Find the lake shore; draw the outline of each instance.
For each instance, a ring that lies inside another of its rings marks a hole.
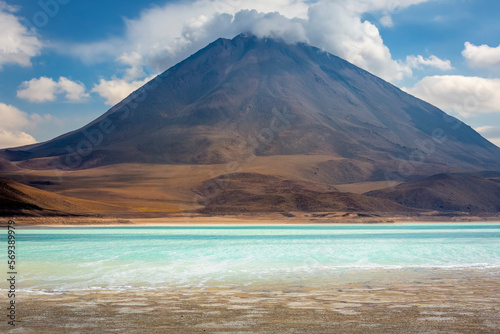
[[[300,283],[289,285],[263,285],[227,288],[177,288],[108,290],[78,290],[51,294],[32,292],[20,292],[18,296],[19,321],[14,332],[31,333],[224,333],[334,333],[494,333],[500,331],[499,277],[487,271],[475,270],[457,270],[453,271],[436,271],[411,277],[405,276],[399,277],[396,270],[389,276],[338,282],[324,282],[319,286]],[[2,293],[0,301],[4,304],[6,300]]]
[[[109,227],[138,226],[172,226],[237,225],[283,225],[306,224],[396,224],[423,223],[446,223],[483,222],[500,222],[500,217],[450,216],[404,216],[394,217],[372,216],[366,217],[362,215],[349,213],[315,212],[311,213],[276,213],[223,215],[181,214],[156,217],[96,217],[73,216],[57,217],[16,217],[10,218],[16,221],[17,226],[60,227],[90,227],[94,226]],[[1,218],[0,221],[6,222],[9,218]]]

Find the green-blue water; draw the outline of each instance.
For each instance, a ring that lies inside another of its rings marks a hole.
[[[248,284],[271,281],[293,282],[294,280],[331,279],[349,271],[394,270],[409,268],[474,268],[480,270],[500,269],[500,223],[481,223],[453,224],[356,225],[219,226],[201,227],[141,227],[97,228],[17,229],[18,288],[55,290],[126,287],[189,287],[194,286]],[[7,250],[5,230],[2,239],[2,249]],[[2,251],[2,263],[6,263],[6,251]]]

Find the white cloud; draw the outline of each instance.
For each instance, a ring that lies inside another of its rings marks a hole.
[[[475,130],[485,136],[489,136],[500,137],[500,126],[483,126],[475,128]]]
[[[17,97],[25,99],[31,102],[39,103],[49,101],[56,101],[56,94],[64,94],[67,100],[73,102],[83,102],[89,95],[85,91],[85,86],[81,83],[75,82],[61,76],[57,82],[51,78],[45,77],[40,77],[39,79],[33,78],[32,80],[23,82],[20,86],[17,92]]]
[[[412,74],[411,69],[405,64],[393,59],[388,47],[384,45],[382,38],[377,27],[372,23],[366,20],[361,19],[361,13],[357,10],[351,9],[342,2],[324,1],[310,7],[307,27],[309,40],[313,45],[318,46],[367,70],[389,81],[397,81]]]
[[[466,117],[482,113],[487,113],[500,112],[500,79],[489,79],[477,77],[470,77],[455,75],[449,75],[445,76],[434,76],[426,77],[421,80],[411,88],[402,88],[407,92],[420,98],[444,110]]]
[[[0,128],[0,149],[10,148],[15,147],[33,144],[37,142],[32,136],[24,132],[18,131],[8,131]]]
[[[105,105],[114,105],[121,101],[134,91],[142,86],[155,77],[154,75],[143,79],[146,75],[143,68],[143,56],[137,52],[132,52],[130,53],[123,53],[117,60],[121,63],[129,66],[125,71],[123,78],[114,77],[110,80],[100,79],[99,83],[94,85],[91,92],[98,94],[106,100]]]
[[[123,79],[119,79],[115,78],[111,80],[100,79],[99,84],[94,85],[92,91],[98,94],[102,97],[106,99],[105,104],[110,105],[114,105],[121,101],[134,91],[144,85],[155,77],[154,76],[144,79],[146,80],[128,81]]]
[[[86,88],[82,83],[75,82],[68,79],[64,77],[60,77],[58,83],[58,87],[60,91],[64,93],[67,100],[74,102],[80,102],[84,100],[90,96],[85,92]]]
[[[489,141],[499,147],[500,147],[500,137],[496,138],[492,138],[488,139]]]
[[[21,89],[17,91],[17,97],[25,99],[31,102],[37,102],[54,101],[56,98],[55,94],[59,85],[52,78],[42,77],[38,78],[40,79],[33,78],[32,80],[23,82],[20,86]]]
[[[398,10],[414,5],[421,3],[427,2],[429,0],[353,0],[341,0],[336,2],[342,3],[342,4],[351,10],[364,13],[384,10],[385,11],[394,11]]]
[[[31,144],[36,143],[36,140],[32,136],[21,130],[30,126],[31,122],[26,113],[23,112],[13,106],[0,103],[0,118],[2,121],[0,127],[0,148],[6,148]]]
[[[188,56],[218,37],[233,37],[242,31],[230,27],[234,14],[244,9],[254,9],[260,12],[279,12],[288,18],[299,17],[306,17],[308,8],[304,1],[284,0],[197,0],[199,1],[170,2],[163,6],[158,6],[142,11],[137,19],[125,19],[125,33],[123,37],[99,41],[88,44],[69,45],[59,45],[58,50],[64,53],[70,53],[80,58],[86,62],[93,62],[111,58],[120,59],[124,54],[139,53],[143,58],[143,65],[149,65],[155,69],[159,62],[163,66],[162,60],[168,62],[168,67]],[[223,24],[219,28],[218,24]]]
[[[142,67],[143,59],[142,55],[137,52],[133,52],[129,53],[125,52],[118,58],[119,62],[129,66],[126,70],[125,74],[124,79],[128,81],[132,81],[136,79],[144,77],[145,73]]]
[[[452,70],[453,68],[450,61],[445,59],[441,59],[435,56],[436,55],[431,55],[428,59],[420,55],[416,56],[411,56],[407,56],[406,63],[412,68],[420,68],[423,64],[423,66],[434,67],[443,71]]]
[[[15,64],[23,66],[31,66],[31,59],[41,53],[42,44],[33,32],[21,24],[20,19],[13,13],[17,10],[15,6],[10,6],[3,1],[0,1],[0,70],[4,64]]]
[[[477,46],[468,42],[465,43],[465,48],[462,52],[462,54],[466,59],[468,63],[471,67],[477,67],[491,69],[500,69],[500,45],[497,47],[491,47],[487,45],[483,45]]]
[[[392,19],[393,18],[389,15],[383,15],[385,16],[381,17],[380,22],[384,27],[393,27],[394,25]]]
[[[313,2],[304,0],[199,0],[195,1],[168,3],[164,6],[151,8],[140,13],[138,18],[125,20],[125,36],[87,44],[68,46],[60,46],[61,52],[69,52],[85,61],[92,61],[105,59],[118,61],[128,67],[121,76],[128,83],[137,80],[152,72],[157,74],[185,58],[219,37],[230,38],[242,32],[250,32],[262,37],[280,37],[289,42],[307,42],[339,56],[387,80],[396,81],[412,75],[412,67],[405,62],[393,59],[390,51],[384,43],[376,25],[393,26],[390,12],[430,0],[321,0]],[[426,59],[422,57],[422,61],[417,65],[447,68],[447,61],[431,57]],[[372,18],[368,20],[361,18],[368,12],[384,12],[380,19]]]
[[[500,147],[500,126],[484,126],[474,129],[486,138],[491,142]]]
[[[3,103],[0,103],[0,119],[2,120],[1,127],[5,130],[15,130],[20,128],[25,127],[29,124],[29,120],[27,114],[24,112],[11,105],[7,105]]]
[[[260,15],[256,12],[254,12],[254,16],[258,17],[258,24],[254,24],[250,30],[257,36],[262,37],[281,38],[285,41],[290,43],[299,42],[308,42],[302,20],[291,20],[278,13],[269,13],[264,15]]]
[[[263,27],[256,24],[258,20],[265,26],[283,31],[284,35],[288,34],[281,25],[285,25],[296,30],[296,25],[284,21],[296,17],[307,17],[308,6],[301,1],[285,0],[266,1],[262,0],[199,0],[186,2],[168,3],[162,7],[156,7],[143,11],[137,19],[126,19],[126,35],[119,41],[113,40],[116,58],[121,58],[123,54],[137,53],[141,55],[142,61],[141,65],[151,67],[155,73],[159,73],[197,51],[219,37],[231,38],[242,32],[253,31],[259,35],[263,33]],[[274,15],[265,17],[264,13],[274,13]],[[276,16],[283,16],[282,21]],[[236,13],[240,14],[237,19]],[[250,13],[252,9],[256,11]],[[275,31],[275,35],[280,33]]]

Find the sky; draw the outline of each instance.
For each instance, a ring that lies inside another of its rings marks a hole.
[[[83,126],[104,113],[112,106],[154,77],[220,37],[231,38],[243,32],[250,32],[260,37],[281,38],[290,43],[305,42],[334,54],[388,81],[411,94],[433,104],[471,126],[492,142],[500,147],[500,1],[493,0],[227,0],[168,1],[150,0],[135,1],[56,0],[0,0],[0,149],[45,141]]]

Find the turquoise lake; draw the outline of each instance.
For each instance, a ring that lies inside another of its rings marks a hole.
[[[77,289],[138,287],[143,288],[174,287],[236,286],[268,282],[283,283],[336,280],[353,273],[364,275],[379,271],[392,272],[400,270],[459,270],[466,269],[499,271],[500,265],[500,223],[470,223],[432,224],[328,225],[223,226],[147,227],[119,227],[17,229],[18,288],[51,291]],[[6,234],[1,243],[4,250],[7,246]],[[2,262],[6,264],[6,252],[2,252]]]

